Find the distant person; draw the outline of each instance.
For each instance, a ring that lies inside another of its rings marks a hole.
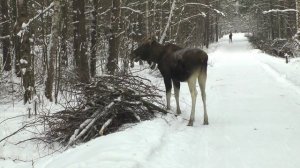
[[[229,43],[232,43],[232,35],[233,37],[232,32],[230,32],[229,37]]]

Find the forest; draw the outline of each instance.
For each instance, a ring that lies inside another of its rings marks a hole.
[[[255,45],[274,54],[283,56],[287,53],[292,56],[297,56],[295,49],[298,45],[297,30],[299,26],[298,3],[294,0],[216,0],[212,1],[206,0],[156,0],[152,1],[122,0],[84,0],[57,0],[53,1],[47,0],[1,0],[0,28],[1,32],[1,97],[17,91],[16,95],[23,94],[23,99],[25,104],[37,94],[46,96],[50,101],[57,100],[57,96],[70,81],[79,81],[83,83],[89,83],[93,77],[106,73],[111,74],[127,73],[132,63],[128,56],[133,49],[146,37],[155,36],[160,43],[174,43],[184,47],[195,47],[206,48],[225,34],[231,32],[247,32],[252,33],[251,39]]]

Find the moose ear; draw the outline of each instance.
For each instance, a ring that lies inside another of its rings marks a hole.
[[[157,39],[155,35],[153,33],[151,36],[151,44],[153,44],[157,43]]]
[[[147,38],[146,42],[150,44],[152,43],[152,38],[150,37],[148,38]]]
[[[157,40],[155,36],[153,35],[152,35],[145,40],[147,42],[145,43],[152,44],[157,43]]]
[[[157,39],[154,33],[153,35],[152,33],[151,37],[152,41],[157,41]]]

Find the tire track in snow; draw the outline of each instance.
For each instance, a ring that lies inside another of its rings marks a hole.
[[[186,121],[182,120],[171,120],[170,125],[166,127],[163,134],[160,139],[160,143],[153,147],[145,162],[141,168],[158,168],[156,167],[164,168],[184,168],[188,167],[192,168],[201,167],[204,163],[199,162],[199,157],[204,156],[202,155],[208,156],[207,138],[203,136],[202,132],[207,129],[199,129],[204,126],[186,127]]]

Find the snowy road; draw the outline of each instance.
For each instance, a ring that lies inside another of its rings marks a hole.
[[[209,52],[210,63],[207,86],[207,101],[210,125],[206,126],[202,125],[203,111],[200,94],[198,94],[195,127],[186,127],[189,115],[191,102],[187,83],[182,86],[180,96],[183,115],[176,118],[170,115],[150,121],[144,122],[127,130],[96,139],[90,142],[50,158],[45,158],[36,162],[35,167],[42,168],[92,168],[96,167],[109,168],[300,168],[300,96],[299,87],[268,64],[264,57],[269,57],[251,48],[246,38],[241,34],[234,34],[232,44],[228,44],[227,38],[221,39],[214,50]],[[176,109],[174,97],[172,97],[172,109]]]
[[[299,158],[300,150],[300,97],[299,86],[296,86],[274,70],[268,65],[261,61],[262,56],[253,50],[245,37],[241,34],[237,33],[233,44],[229,44],[226,38],[221,40],[216,50],[209,54],[211,66],[209,70],[207,88],[209,118],[210,122],[210,126],[202,126],[202,120],[203,116],[201,100],[198,95],[197,119],[195,128],[185,127],[186,120],[181,123],[174,121],[164,135],[162,139],[162,144],[156,153],[150,157],[148,163],[145,167],[209,167],[238,168],[247,167],[265,168],[300,167],[300,162]],[[185,113],[184,118],[188,119],[190,106],[190,101],[188,88],[186,84],[182,89],[181,98],[186,98],[180,103],[185,105]],[[173,101],[174,110],[176,106]]]

